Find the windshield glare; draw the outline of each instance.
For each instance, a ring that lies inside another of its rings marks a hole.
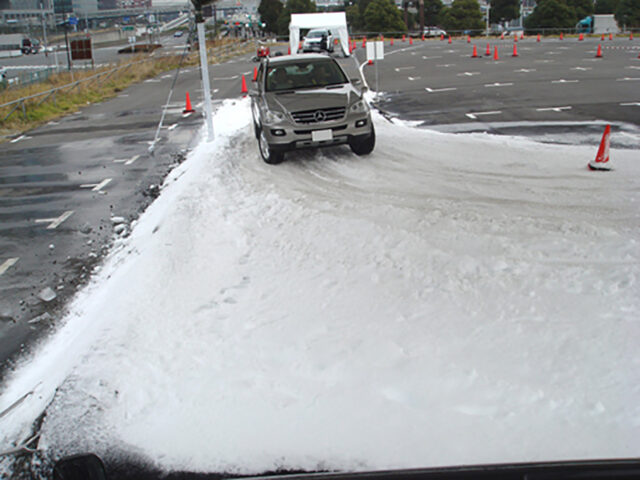
[[[347,83],[347,79],[343,72],[337,64],[330,60],[321,60],[317,61],[303,61],[290,64],[273,66],[268,68],[266,82],[266,91],[281,91],[293,89],[320,87],[331,85]]]

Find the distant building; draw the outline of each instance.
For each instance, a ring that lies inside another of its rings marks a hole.
[[[98,9],[101,10],[114,10],[118,8],[118,1],[116,0],[98,0]]]
[[[119,0],[119,8],[148,8],[152,7],[152,0]]]
[[[94,13],[98,11],[98,0],[72,0],[73,10],[74,14],[81,15],[90,14]]]

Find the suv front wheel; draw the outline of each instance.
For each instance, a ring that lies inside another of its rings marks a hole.
[[[272,146],[268,144],[266,137],[262,128],[260,127],[256,127],[256,131],[258,138],[258,143],[261,156],[265,163],[273,165],[281,163],[284,159],[284,152],[278,150],[274,150]]]
[[[371,132],[369,135],[357,136],[352,137],[349,141],[349,145],[351,149],[355,154],[360,156],[370,154],[373,150],[375,146],[375,130],[372,124]]]

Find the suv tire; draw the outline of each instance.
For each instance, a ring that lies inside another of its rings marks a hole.
[[[372,129],[370,134],[365,136],[358,136],[352,137],[349,141],[349,145],[351,149],[355,154],[360,156],[370,154],[373,150],[375,146],[375,130],[372,124]]]
[[[284,159],[284,152],[279,150],[275,150],[272,145],[268,144],[265,136],[261,128],[257,128],[258,144],[261,156],[265,163],[272,165],[280,164]]]

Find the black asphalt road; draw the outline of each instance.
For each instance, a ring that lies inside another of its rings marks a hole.
[[[513,40],[475,39],[470,44],[464,39],[454,39],[452,44],[441,40],[414,41],[413,47],[396,39],[392,48],[385,40],[385,59],[378,62],[380,91],[384,92],[378,105],[393,115],[450,130],[484,130],[488,125],[498,122],[586,122],[602,120],[640,125],[640,39],[617,38],[611,41],[592,37],[579,42],[576,38],[544,39],[539,43],[532,37],[517,42],[518,57],[513,57]],[[365,76],[371,88],[375,90],[375,66],[364,66]],[[365,60],[365,53],[359,42],[356,54],[360,63]],[[595,58],[599,42],[603,48],[603,58]],[[481,58],[471,58],[474,43]],[[498,47],[499,61],[493,59],[494,47]],[[489,42],[492,56],[484,56]]]
[[[202,94],[199,68],[190,68],[180,74],[161,132],[161,139],[152,156],[149,151],[174,74],[168,73],[125,90],[118,97],[103,103],[90,106],[80,112],[39,128],[2,145],[0,152],[0,377],[18,353],[60,318],[65,303],[90,274],[117,235],[112,216],[123,217],[127,226],[148,204],[156,193],[151,186],[160,184],[166,173],[184,157],[184,152],[193,144],[203,123],[201,102]],[[247,55],[224,64],[209,66],[214,102],[240,95],[241,74],[251,72],[254,64]],[[182,113],[187,90],[198,112],[185,118]],[[47,287],[57,295],[55,299],[47,300],[47,291],[40,295]]]

